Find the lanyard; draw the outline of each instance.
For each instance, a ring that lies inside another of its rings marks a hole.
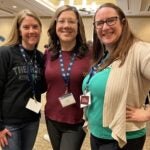
[[[109,57],[109,53],[107,52],[105,52],[103,58],[102,56],[102,60],[101,58],[100,60],[96,65],[92,66],[89,73],[89,77],[86,83],[85,93],[86,92],[88,91],[88,85],[91,79],[97,72],[98,67],[105,62],[105,60]]]
[[[34,60],[33,62],[32,59],[31,60],[27,54],[26,54],[24,49],[21,44],[19,45],[21,54],[24,59],[24,60],[26,63],[27,67],[27,71],[29,79],[29,82],[31,86],[32,90],[33,96],[35,96],[35,84],[36,80],[35,80],[37,77],[38,72],[37,61],[36,54],[36,50],[34,50],[34,58],[33,56]]]
[[[70,78],[70,74],[72,67],[73,64],[76,56],[76,53],[73,53],[73,56],[72,56],[69,64],[67,69],[65,71],[63,56],[62,57],[62,52],[60,49],[59,54],[59,59],[61,71],[62,76],[64,80],[66,88],[66,92],[65,93],[69,92],[68,91],[68,87]]]

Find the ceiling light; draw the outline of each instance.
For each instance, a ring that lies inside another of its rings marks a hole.
[[[82,0],[82,8],[86,8],[87,4],[87,1],[86,0]]]
[[[73,6],[74,4],[74,0],[69,0],[69,5]]]
[[[48,8],[52,11],[55,12],[56,10],[56,6],[53,4],[48,0],[34,0],[36,1],[42,5]]]
[[[96,2],[92,2],[91,7],[91,8],[94,12],[97,8],[97,6]]]
[[[15,9],[18,7],[15,5],[13,5],[12,8]]]
[[[64,5],[65,4],[64,0],[60,0],[59,7]]]

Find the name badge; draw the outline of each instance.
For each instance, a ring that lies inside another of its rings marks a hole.
[[[76,103],[76,102],[72,93],[69,93],[64,95],[60,97],[59,96],[59,100],[60,102],[62,107],[65,107]]]
[[[41,111],[42,104],[43,103],[41,103],[36,100],[32,98],[30,98],[26,106],[26,108],[36,113],[39,113],[40,109]]]
[[[87,106],[91,104],[91,96],[90,92],[89,92],[85,93],[85,94],[80,96],[80,107],[82,108]]]

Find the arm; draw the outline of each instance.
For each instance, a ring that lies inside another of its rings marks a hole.
[[[143,42],[139,44],[137,48],[137,51],[139,51],[139,62],[138,60],[139,64],[140,68],[139,67],[141,75],[146,79],[149,86],[150,80],[150,68],[149,70],[150,66],[150,45],[149,43],[145,43]],[[141,122],[150,121],[150,104],[149,107],[148,106],[145,110],[142,106],[142,108],[136,108],[132,106],[127,106],[126,111],[126,117],[127,121],[136,121]]]
[[[150,43],[144,43],[141,47],[139,46],[140,53],[139,57],[140,55],[139,59],[140,67],[140,71],[143,77],[145,77],[149,82],[150,80]]]
[[[150,121],[150,91],[145,101],[145,107],[143,108],[136,108],[129,106],[127,106],[126,113],[126,117],[127,121],[136,121],[141,122]]]
[[[8,54],[5,48],[4,50],[2,46],[0,49],[0,71],[1,69],[0,74],[0,146],[5,147],[3,146],[8,145],[7,136],[11,136],[11,134],[9,130],[5,129],[5,127],[3,121],[3,111],[2,113],[3,107],[2,109],[3,105],[3,99],[4,87],[7,79],[7,75],[9,66],[9,61],[10,59]]]
[[[145,109],[141,108],[136,108],[129,106],[127,106],[126,113],[126,120],[130,122],[130,121],[143,122],[150,121],[150,106]]]
[[[7,72],[8,64],[7,60],[8,60],[6,56],[5,58],[7,51],[6,53],[5,48],[1,47],[0,50],[0,71],[1,69],[0,74],[0,131],[4,129],[3,120],[3,111],[2,113],[3,107],[2,109],[3,105],[3,98],[4,88],[7,77]]]

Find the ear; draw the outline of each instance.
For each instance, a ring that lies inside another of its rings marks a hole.
[[[126,20],[124,17],[121,21],[123,25],[124,23],[125,25]]]

